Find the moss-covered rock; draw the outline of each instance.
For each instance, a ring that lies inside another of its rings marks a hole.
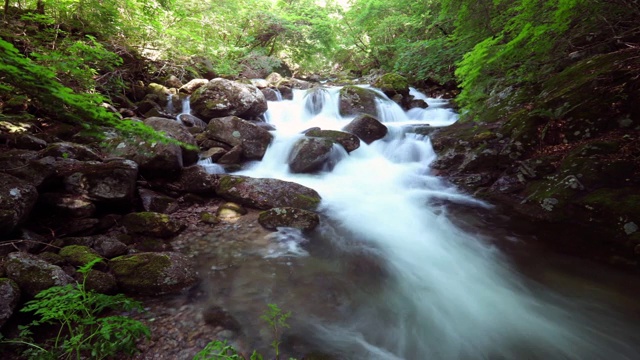
[[[169,238],[178,234],[183,229],[182,225],[171,219],[168,215],[152,212],[140,212],[136,213],[128,213],[123,219],[123,224],[129,234],[148,236],[163,238]]]
[[[8,254],[8,259],[5,264],[7,277],[15,281],[23,292],[31,298],[41,291],[54,286],[63,286],[74,282],[73,278],[66,274],[59,266],[53,265],[30,254],[18,252]]]
[[[267,209],[277,207],[295,207],[308,210],[312,210],[316,208],[321,200],[320,195],[314,190],[296,183],[284,181],[276,179],[258,178],[252,178],[243,176],[225,175],[220,177],[219,185],[216,192],[220,196],[228,200],[247,206],[259,209]]]
[[[112,294],[117,292],[117,283],[114,275],[112,274],[94,269],[92,269],[87,275],[85,282],[85,286],[86,290],[92,290],[98,293],[105,294]]]
[[[375,91],[358,86],[348,85],[340,89],[339,98],[339,111],[342,116],[355,116],[361,114],[367,114],[373,116],[378,116],[377,111],[376,99],[380,97]]]
[[[64,247],[59,251],[59,255],[63,257],[68,263],[77,267],[80,267],[88,263],[97,259],[103,259],[96,251],[91,248],[87,246],[77,245],[70,245]]]
[[[317,137],[321,138],[326,139],[334,143],[341,145],[347,152],[351,152],[357,149],[360,145],[360,141],[358,137],[352,134],[346,132],[334,130],[322,130],[318,128],[315,128],[305,132],[305,135],[311,137]]]
[[[193,265],[193,260],[181,254],[172,252],[165,252],[161,253],[142,253],[122,256],[113,259],[109,261],[109,265],[113,273],[120,288],[126,292],[144,295],[157,295],[174,293],[178,293],[195,284],[197,280],[197,274]]]
[[[275,230],[279,227],[291,227],[300,229],[304,231],[309,231],[314,229],[318,225],[320,220],[318,215],[314,212],[297,208],[285,207],[280,207],[267,210],[260,213],[258,220],[261,225],[266,228],[271,230]]]
[[[396,73],[387,73],[377,79],[372,85],[377,88],[384,92],[390,98],[397,94],[404,96],[409,96],[409,84],[407,79],[403,76]]]

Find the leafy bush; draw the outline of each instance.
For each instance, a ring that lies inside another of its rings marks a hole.
[[[150,330],[139,321],[116,315],[99,317],[105,310],[122,311],[142,310],[142,305],[138,302],[128,298],[122,294],[114,295],[101,294],[85,289],[85,282],[90,271],[102,259],[96,259],[77,270],[83,275],[83,281],[74,285],[56,286],[40,292],[19,311],[31,313],[38,318],[21,328],[20,338],[2,341],[6,343],[29,346],[22,354],[31,359],[81,359],[89,357],[93,359],[101,359],[122,354],[132,355],[137,351],[136,342],[140,337],[150,337]],[[46,324],[57,327],[56,336],[40,345],[34,343],[32,339],[34,329]]]

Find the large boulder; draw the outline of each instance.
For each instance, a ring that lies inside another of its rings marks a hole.
[[[261,225],[266,228],[271,230],[275,230],[279,227],[290,227],[297,228],[304,231],[309,231],[314,229],[319,223],[319,216],[315,212],[291,207],[280,207],[267,210],[260,213],[258,220]]]
[[[121,159],[115,159],[105,162],[78,162],[69,167],[66,176],[63,177],[63,182],[67,191],[74,194],[84,195],[89,199],[99,204],[124,206],[130,205],[135,193],[135,187],[138,174],[138,165],[133,161]]]
[[[242,145],[242,153],[245,158],[249,160],[260,160],[264,155],[273,137],[269,131],[259,126],[252,122],[244,120],[235,116],[211,119],[207,127],[206,133],[206,137],[212,140],[221,142],[231,147]]]
[[[374,117],[364,114],[357,117],[343,128],[344,131],[355,135],[368,144],[369,144],[376,140],[384,138],[388,131],[387,127]]]
[[[184,168],[176,179],[169,183],[163,184],[170,190],[182,193],[192,193],[204,195],[214,195],[218,184],[218,176],[214,174],[209,174],[201,165],[194,165],[189,167]]]
[[[233,116],[237,116],[248,119],[253,119],[257,118],[267,110],[267,102],[261,91],[255,86],[232,81],[220,78],[216,78],[196,90],[191,97],[191,108],[193,114],[205,120],[218,117]]]
[[[387,73],[376,80],[372,85],[377,88],[378,88],[390,98],[392,98],[397,95],[401,95],[405,98],[408,98],[410,90],[408,80],[404,77],[398,74],[394,73]]]
[[[209,80],[205,79],[192,79],[186,84],[185,84],[179,88],[179,92],[188,93],[186,94],[191,94],[199,88],[209,83]]]
[[[333,146],[333,143],[329,140],[321,138],[309,137],[303,137],[294,144],[288,158],[289,169],[294,173],[310,173],[322,170],[326,166],[330,166],[331,155]]]
[[[193,260],[181,254],[172,252],[161,252],[159,253],[142,253],[120,256],[109,261],[109,266],[113,273],[120,288],[126,292],[142,295],[157,295],[178,293],[195,284],[198,279]]]
[[[309,210],[315,209],[321,200],[320,196],[315,190],[296,183],[276,179],[262,178],[252,178],[243,176],[225,175],[220,177],[216,191],[218,195],[228,200],[247,206],[260,209],[268,209],[276,207],[294,207]]]
[[[74,283],[74,280],[60,267],[49,263],[33,255],[22,252],[9,253],[5,266],[7,277],[15,281],[23,292],[32,298],[41,291],[54,286],[62,286]]]
[[[148,125],[157,131],[166,133],[170,137],[188,145],[192,146],[191,148],[180,146],[182,153],[183,166],[187,166],[195,164],[198,159],[198,150],[196,142],[193,136],[185,126],[179,122],[171,119],[156,117],[152,117],[145,120],[144,123]]]
[[[0,237],[8,234],[19,225],[26,221],[38,197],[38,192],[34,186],[8,174],[0,173]]]
[[[0,329],[13,314],[16,309],[20,299],[20,291],[19,287],[13,280],[6,278],[0,278]]]
[[[109,152],[112,157],[121,157],[133,161],[138,164],[141,172],[150,177],[169,177],[178,173],[184,166],[182,151],[179,145],[153,142],[134,137],[128,137],[121,136],[110,139],[106,144],[105,151]]]
[[[342,116],[355,116],[361,114],[367,114],[373,116],[378,116],[377,109],[376,99],[380,97],[374,90],[366,88],[350,85],[344,87],[340,90],[339,97],[339,111]]]

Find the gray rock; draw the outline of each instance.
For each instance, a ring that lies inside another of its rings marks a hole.
[[[147,211],[169,214],[173,213],[178,209],[178,205],[177,200],[169,196],[147,189],[142,188],[138,188],[138,192],[140,196],[143,208]]]
[[[208,125],[205,133],[207,137],[212,140],[221,142],[230,146],[242,145],[243,149],[243,155],[246,159],[253,160],[260,160],[264,155],[273,137],[269,131],[253,123],[234,116],[211,119]]]
[[[228,200],[247,206],[259,209],[267,209],[277,207],[293,207],[310,210],[315,209],[320,202],[320,195],[314,190],[299,184],[276,179],[260,178],[253,178],[242,176],[224,175],[220,177],[216,190],[216,194]]]
[[[7,235],[19,225],[26,221],[30,213],[38,198],[38,193],[35,187],[11,175],[0,173],[0,236]]]
[[[198,154],[197,145],[193,135],[189,132],[185,126],[175,120],[157,117],[150,117],[143,122],[158,131],[163,132],[172,138],[186,144],[193,146],[194,148],[190,149],[184,146],[181,146],[183,166],[189,166],[195,164],[198,159]]]
[[[41,159],[38,152],[25,150],[11,149],[0,154],[0,168],[4,172],[38,187],[53,176],[55,172],[54,167],[55,159],[52,157],[46,157]]]
[[[218,175],[210,174],[207,173],[204,168],[198,165],[183,168],[177,179],[165,185],[168,189],[182,193],[193,193],[203,195],[213,195],[218,185]]]
[[[343,130],[357,136],[366,143],[369,144],[376,140],[384,138],[388,131],[387,127],[374,117],[364,114],[358,116],[343,128]]]
[[[205,85],[210,81],[206,79],[194,79],[192,80],[191,80],[186,84],[179,88],[179,92],[183,92],[189,94],[191,94],[199,88]]]
[[[109,266],[113,273],[120,288],[126,292],[142,295],[157,295],[178,293],[195,284],[197,280],[197,274],[195,270],[193,260],[181,254],[172,252],[162,252],[158,253],[142,253],[120,256],[109,261]]]
[[[88,162],[78,163],[68,170],[68,174],[63,178],[63,182],[67,191],[74,194],[84,195],[91,200],[98,204],[129,205],[133,199],[138,172],[138,166],[134,161],[119,159],[115,159],[107,162]]]
[[[23,292],[31,298],[41,291],[54,286],[62,286],[74,283],[73,278],[66,274],[63,269],[57,266],[40,259],[33,255],[21,252],[16,252],[8,254],[8,259],[5,265],[7,277],[15,281]]]
[[[130,213],[124,216],[122,220],[123,225],[129,234],[148,236],[163,238],[169,238],[178,234],[183,229],[182,225],[172,220],[168,215],[152,212],[139,212],[137,213]]]
[[[196,90],[191,97],[191,107],[193,114],[205,120],[218,117],[233,116],[237,116],[248,119],[252,119],[257,118],[267,110],[267,102],[263,94],[258,88],[254,86],[220,78],[216,78]]]
[[[0,329],[13,314],[15,311],[19,302],[21,293],[19,287],[13,280],[6,278],[0,278]]]
[[[377,111],[376,98],[381,97],[373,90],[351,85],[343,87],[340,91],[339,106],[339,111],[342,116],[353,116],[361,114],[367,114],[373,116],[378,116]]]
[[[304,137],[297,141],[293,146],[288,159],[289,169],[294,173],[310,173],[321,170],[329,161],[331,157],[331,153],[334,143],[327,139],[310,137]]]
[[[41,157],[51,156],[54,157],[59,157],[67,159],[73,159],[83,161],[101,161],[102,157],[94,150],[87,146],[80,144],[65,142],[51,144],[39,153]]]

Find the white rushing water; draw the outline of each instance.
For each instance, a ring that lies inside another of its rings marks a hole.
[[[371,294],[342,321],[329,323],[321,320],[308,320],[314,337],[327,351],[345,359],[634,359],[637,355],[615,320],[600,309],[597,318],[592,316],[590,305],[580,299],[564,299],[547,291],[533,288],[515,273],[499,250],[475,235],[467,233],[453,225],[446,215],[431,204],[441,199],[483,207],[488,205],[460,193],[430,173],[429,165],[436,157],[427,137],[405,132],[406,126],[425,123],[441,126],[453,123],[457,115],[441,100],[424,98],[431,106],[427,109],[414,109],[405,113],[392,101],[379,104],[381,120],[391,128],[386,138],[361,147],[341,159],[331,171],[318,174],[292,174],[288,172],[287,160],[291,145],[303,130],[316,126],[325,129],[340,129],[352,119],[340,117],[337,108],[337,88],[329,88],[309,98],[304,91],[295,91],[293,101],[270,102],[267,121],[276,127],[275,138],[265,157],[242,174],[257,177],[270,177],[296,182],[315,189],[323,196],[320,211],[346,233],[370,244],[384,261],[385,276],[379,290]]]

